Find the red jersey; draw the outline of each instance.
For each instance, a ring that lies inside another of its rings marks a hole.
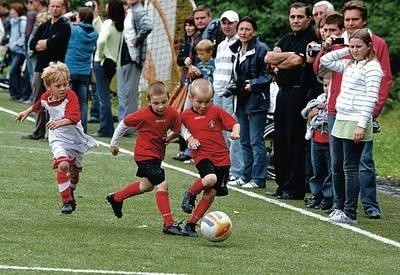
[[[40,99],[33,104],[32,109],[35,112],[39,112],[45,108],[48,112],[51,120],[55,120],[59,119],[66,118],[70,119],[73,123],[78,123],[81,117],[78,97],[76,96],[75,92],[68,88],[66,95],[64,99],[60,101],[50,101],[51,93],[47,91],[41,95]]]
[[[192,151],[192,156],[196,164],[200,162],[203,159],[208,159],[216,166],[226,166],[230,165],[229,150],[226,144],[222,130],[231,131],[233,126],[237,121],[228,113],[219,107],[212,105],[204,115],[200,115],[191,108],[187,109],[183,112],[181,117],[183,125],[188,129],[192,136],[200,142],[200,145],[198,149]]]
[[[165,156],[166,145],[165,144],[165,140],[168,130],[171,130],[176,133],[180,132],[181,125],[179,115],[172,107],[168,106],[166,112],[161,116],[153,112],[150,106],[149,107],[139,110],[126,116],[123,120],[126,126],[134,127],[138,132],[138,134],[134,151],[134,159],[137,161],[143,161],[151,159],[158,159],[163,160]]]

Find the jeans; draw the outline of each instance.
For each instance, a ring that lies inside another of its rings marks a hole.
[[[337,138],[332,135],[332,140],[331,147],[334,153],[331,157],[332,165],[332,170],[333,186],[335,194],[334,201],[338,209],[343,209],[347,216],[352,219],[356,219],[357,215],[357,206],[360,189],[359,172],[360,160],[364,145],[364,141],[357,144],[352,140]]]
[[[378,201],[377,203],[376,179],[375,164],[373,158],[373,140],[365,142],[363,151],[361,156],[361,160],[359,169],[360,185],[360,192],[361,200],[365,214],[371,211],[380,211],[380,207]]]
[[[105,137],[112,137],[114,130],[113,118],[112,114],[111,103],[111,98],[109,88],[111,81],[111,79],[106,76],[103,69],[100,65],[100,62],[94,62],[93,67],[96,79],[96,88],[97,94],[99,101],[99,118],[100,128],[97,133],[98,136]]]
[[[230,152],[231,167],[230,168],[230,175],[236,178],[242,178],[241,172],[243,165],[243,158],[242,149],[241,145],[239,141],[234,141],[229,138],[229,132],[224,132],[224,137]],[[219,95],[215,93],[213,100],[214,105],[218,106],[226,111],[231,114],[233,114],[233,102],[231,97],[227,98]]]
[[[324,199],[327,201],[331,202],[333,198],[332,181],[331,169],[330,168],[331,164],[329,148],[329,143],[317,143],[311,140],[311,158],[313,170],[313,175],[309,181],[311,193],[318,199]]]
[[[263,139],[265,120],[266,122],[267,111],[248,114],[246,114],[244,106],[237,106],[237,116],[240,126],[240,141],[242,148],[243,160],[242,179],[246,182],[252,180],[261,187],[264,187],[266,182],[266,157],[267,157],[264,139]]]
[[[11,54],[12,58],[9,70],[9,89],[10,95],[12,99],[20,99],[23,97],[22,82],[21,71],[21,67],[24,62],[25,58],[25,55],[20,53],[12,52]]]
[[[81,122],[85,133],[87,133],[87,127],[88,105],[88,87],[89,83],[90,75],[78,75],[74,74],[70,76],[72,77],[70,82],[71,88],[77,95],[78,96],[81,115]]]

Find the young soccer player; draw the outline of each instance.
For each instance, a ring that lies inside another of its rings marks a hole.
[[[184,236],[197,237],[198,235],[195,228],[196,224],[209,208],[214,200],[215,196],[224,196],[228,194],[228,190],[226,184],[229,178],[230,161],[228,148],[223,135],[223,130],[227,131],[231,131],[230,137],[235,140],[239,139],[240,126],[232,116],[221,108],[212,105],[213,91],[211,83],[205,79],[196,79],[192,84],[190,91],[189,98],[194,107],[185,110],[182,114],[182,131],[184,138],[188,141],[188,145],[192,150],[192,155],[200,176],[184,194],[182,205],[182,210],[190,215],[193,212],[192,216],[188,219],[184,228],[182,231]],[[202,196],[198,204],[195,209],[195,197],[202,192]]]
[[[161,163],[165,156],[166,144],[170,139],[167,135],[167,131],[171,130],[175,133],[179,133],[181,127],[179,115],[173,108],[168,105],[168,96],[167,89],[164,83],[157,81],[150,85],[147,93],[148,107],[137,111],[126,116],[118,125],[112,137],[110,150],[113,155],[117,155],[119,151],[118,144],[120,139],[128,129],[130,127],[134,127],[138,132],[134,153],[134,159],[138,167],[137,176],[143,178],[139,181],[133,182],[124,188],[114,193],[109,194],[106,198],[113,210],[116,217],[121,219],[123,202],[127,198],[151,191],[156,187],[155,195],[157,206],[161,214],[164,221],[163,231],[165,234],[182,235],[181,229],[174,219],[171,212],[169,200],[168,185],[165,179],[164,171],[161,167]]]
[[[17,115],[16,120],[22,122],[33,112],[39,112],[45,109],[48,113],[50,117],[46,125],[49,130],[48,140],[53,156],[54,161],[53,168],[57,170],[57,182],[63,205],[60,211],[64,214],[70,214],[75,211],[76,205],[74,195],[74,191],[79,181],[79,174],[82,169],[82,163],[83,155],[89,150],[98,146],[95,140],[84,133],[80,120],[79,102],[75,92],[71,90],[68,86],[70,79],[70,74],[66,65],[60,62],[52,63],[43,71],[42,76],[46,91],[37,102],[27,109]]]

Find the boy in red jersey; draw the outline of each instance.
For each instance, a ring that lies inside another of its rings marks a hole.
[[[49,130],[48,139],[49,145],[53,154],[54,163],[53,168],[57,170],[57,179],[58,187],[63,203],[61,210],[62,214],[70,214],[76,209],[76,204],[73,193],[79,181],[79,174],[82,169],[82,164],[83,154],[89,150],[98,146],[95,140],[91,137],[85,134],[80,119],[79,101],[75,93],[68,86],[70,78],[70,74],[66,65],[60,62],[55,63],[51,63],[43,72],[41,77],[46,88],[46,90],[36,102],[30,107],[17,115],[16,120],[23,122],[33,111],[39,113],[45,109],[48,113],[50,118],[46,125]]]
[[[240,126],[232,116],[221,108],[212,105],[213,90],[210,82],[205,79],[198,79],[192,82],[189,98],[194,107],[185,110],[182,114],[182,132],[185,139],[188,143],[188,147],[193,150],[192,155],[200,176],[184,194],[182,205],[182,210],[190,215],[193,210],[193,215],[188,219],[182,232],[184,236],[197,237],[198,235],[195,228],[196,224],[209,208],[214,200],[215,196],[224,196],[228,194],[226,184],[228,180],[230,165],[229,150],[226,144],[223,134],[223,130],[227,131],[231,131],[230,137],[234,140],[239,139]],[[202,197],[195,209],[195,197],[203,191]]]
[[[167,137],[167,131],[171,130],[175,133],[179,133],[181,128],[179,115],[173,108],[168,105],[168,95],[166,87],[164,83],[158,81],[151,84],[148,89],[147,96],[149,106],[128,115],[119,123],[112,137],[110,150],[113,155],[117,155],[119,151],[118,144],[120,139],[130,127],[134,127],[138,132],[134,153],[134,159],[138,167],[136,175],[143,179],[132,183],[117,192],[109,194],[106,198],[113,210],[116,217],[121,219],[123,202],[127,198],[151,191],[156,187],[155,195],[157,206],[161,214],[164,221],[163,231],[165,234],[182,235],[181,229],[178,224],[174,221],[170,207],[167,181],[165,179],[164,171],[161,167],[161,163],[165,156],[166,143],[171,139]]]

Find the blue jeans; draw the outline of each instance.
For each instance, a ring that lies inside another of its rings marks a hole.
[[[239,141],[234,141],[229,138],[229,133],[224,131],[224,136],[228,147],[230,151],[230,159],[231,161],[230,174],[236,178],[242,178],[241,172],[243,165],[243,158],[242,149],[241,145]],[[213,104],[220,107],[229,113],[233,115],[233,101],[231,97],[227,98],[214,93]]]
[[[353,219],[357,219],[357,204],[360,191],[359,169],[362,151],[364,146],[364,141],[357,144],[352,140],[337,138],[332,135],[332,140],[331,147],[334,153],[331,157],[332,165],[332,170],[333,186],[335,194],[334,200],[335,204],[338,209],[343,209],[347,216]]]
[[[253,180],[258,185],[262,187],[265,186],[266,180],[266,151],[264,139],[263,137],[265,121],[266,121],[267,111],[248,114],[246,114],[244,106],[238,106],[236,114],[240,125],[240,142],[242,147],[243,159],[242,179],[246,182]]]
[[[380,207],[378,201],[377,203],[376,179],[375,164],[373,158],[373,140],[365,142],[364,149],[361,156],[361,160],[359,169],[360,185],[360,192],[361,200],[363,207],[365,213],[376,210],[376,211],[380,211]]]
[[[86,134],[87,132],[87,127],[88,105],[88,87],[89,83],[90,75],[80,75],[72,74],[71,76],[71,80],[70,82],[71,88],[77,95],[78,96],[81,115],[81,123]]]
[[[100,65],[100,62],[94,62],[93,67],[96,79],[96,90],[99,102],[99,118],[100,128],[97,132],[98,136],[105,137],[112,137],[114,130],[113,118],[111,106],[111,98],[109,88],[111,81],[111,79],[106,76],[103,69]]]
[[[25,55],[23,54],[18,53],[14,52],[11,52],[12,59],[11,62],[9,70],[9,92],[12,99],[20,99],[23,97],[22,82],[21,71],[21,67],[25,59]]]
[[[311,193],[318,199],[324,199],[329,202],[332,202],[333,198],[332,181],[331,168],[330,170],[331,163],[330,158],[329,143],[317,143],[311,140],[311,158],[313,170],[313,175],[309,181]]]

